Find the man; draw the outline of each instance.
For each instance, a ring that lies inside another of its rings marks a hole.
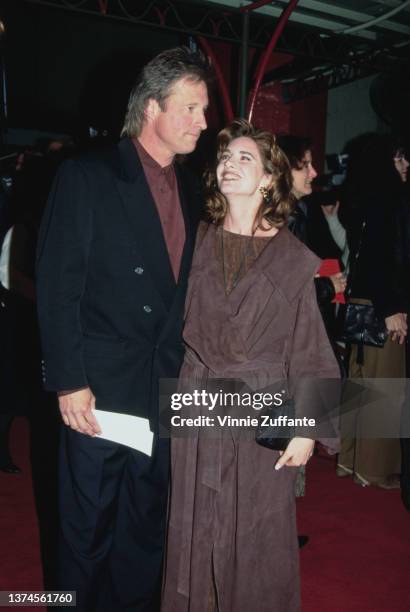
[[[155,436],[152,457],[96,436],[101,430],[93,408],[149,419],[152,432],[156,429],[159,378],[177,377],[183,354],[181,332],[185,292],[200,209],[200,190],[186,169],[173,163],[176,155],[192,153],[206,122],[208,65],[201,55],[181,47],[163,52],[145,66],[130,97],[120,143],[112,150],[66,162],[56,178],[43,224],[39,244],[38,279],[38,305],[44,352],[46,388],[58,392],[61,415],[65,424],[61,439],[60,482],[61,543],[58,588],[77,591],[77,611],[158,611],[165,526],[168,479],[168,442]]]

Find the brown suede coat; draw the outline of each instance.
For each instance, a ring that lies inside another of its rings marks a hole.
[[[219,439],[206,438],[197,433],[186,439],[174,438],[172,442],[172,477],[169,526],[162,612],[208,612],[211,584],[215,585],[219,612],[296,612],[300,607],[298,549],[296,533],[294,489],[295,468],[272,469],[279,453],[258,446],[253,439],[239,439],[233,430],[224,430]],[[187,345],[187,352],[180,378],[194,388],[203,388],[208,378],[239,378],[247,381],[255,389],[264,387],[276,378],[288,378],[298,415],[303,415],[306,388],[296,382],[302,377],[338,378],[339,371],[318,309],[313,279],[321,261],[286,229],[282,229],[270,242],[230,294],[226,295],[221,261],[216,257],[217,229],[211,224],[196,249],[188,289],[184,338]]]

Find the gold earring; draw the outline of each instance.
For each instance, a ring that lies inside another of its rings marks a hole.
[[[271,196],[268,188],[264,186],[261,186],[259,189],[260,193],[261,193],[263,198],[265,201],[269,201]]]

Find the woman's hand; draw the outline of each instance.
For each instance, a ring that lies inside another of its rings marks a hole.
[[[405,340],[407,333],[407,318],[406,314],[402,313],[397,313],[385,318],[386,327],[393,341],[397,340],[399,344],[403,344]]]
[[[346,287],[346,279],[345,275],[341,272],[340,272],[329,277],[332,282],[334,287],[335,293],[342,293],[345,291]]]
[[[281,452],[281,456],[275,466],[275,470],[278,470],[285,465],[289,467],[296,467],[302,465],[306,465],[313,453],[315,442],[314,440],[307,438],[296,437],[291,439],[285,451]]]

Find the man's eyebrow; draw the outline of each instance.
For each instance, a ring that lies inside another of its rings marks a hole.
[[[191,101],[193,102],[187,102],[186,106],[199,106],[200,104],[200,103],[196,101]],[[203,107],[204,112],[205,110],[206,112],[209,108],[209,104],[208,104]]]

